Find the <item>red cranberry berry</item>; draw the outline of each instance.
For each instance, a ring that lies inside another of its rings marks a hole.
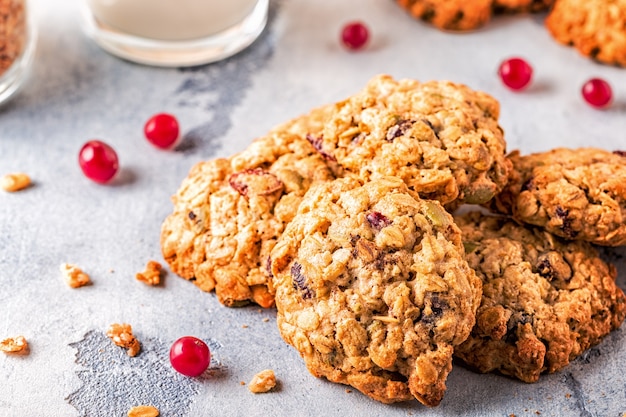
[[[175,341],[170,350],[170,362],[173,368],[180,373],[187,376],[193,377],[201,375],[209,366],[211,357],[209,347],[201,340],[192,336],[184,336]]]
[[[598,78],[592,78],[585,83],[582,88],[582,95],[586,102],[592,106],[598,108],[606,108],[611,104],[613,96],[611,86],[605,80]]]
[[[114,149],[104,142],[97,140],[91,140],[83,145],[79,153],[79,164],[85,176],[90,179],[98,183],[106,183],[114,177],[118,170],[119,166],[118,157]]]
[[[498,73],[503,83],[509,88],[516,91],[521,90],[528,86],[532,78],[533,70],[531,66],[522,58],[511,58],[501,62]]]
[[[165,113],[160,113],[151,117],[146,123],[144,127],[144,133],[147,139],[155,146],[162,149],[170,149],[176,145],[180,136],[180,130],[178,121],[173,115]]]
[[[343,28],[341,34],[341,41],[345,47],[351,50],[357,50],[363,48],[367,42],[369,38],[369,31],[367,27],[364,23],[358,21],[354,21],[346,24]]]

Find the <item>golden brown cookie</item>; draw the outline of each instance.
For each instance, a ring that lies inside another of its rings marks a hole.
[[[617,65],[626,66],[626,0],[556,0],[554,7],[546,20],[546,26],[554,38],[561,43],[574,46],[580,53],[604,63]]]
[[[507,13],[536,12],[548,9],[554,0],[396,0],[398,4],[409,12],[414,17],[428,22],[441,29],[459,31],[473,30],[482,26],[491,19],[493,13]]]
[[[603,262],[594,248],[587,242],[567,242],[540,229],[521,226],[503,217],[487,216],[474,212],[454,218],[462,231],[469,264],[483,281],[483,296],[476,318],[476,324],[469,338],[455,349],[455,355],[480,372],[498,371],[526,382],[536,382],[542,372],[552,373],[561,369],[591,346],[600,342],[603,337],[620,326],[626,314],[626,300],[622,291],[615,283],[617,273],[614,267]]]
[[[286,225],[295,214],[301,198],[312,183],[333,179],[332,174],[322,158],[306,139],[277,129],[266,136],[256,140],[244,151],[228,159],[216,159],[195,165],[173,198],[174,212],[167,217],[162,226],[161,239],[162,253],[173,272],[192,281],[204,291],[215,291],[220,302],[228,306],[239,306],[253,301],[264,307],[273,307],[274,297],[268,278],[267,263],[270,251]]]
[[[626,154],[618,151],[613,153],[601,149],[589,148],[570,149],[566,148],[558,148],[550,151],[523,156],[516,150],[508,156],[513,165],[510,181],[506,188],[490,203],[490,207],[502,213],[510,214],[518,221],[543,227],[550,232],[567,239],[582,240],[605,246],[618,246],[626,244]]]
[[[326,160],[335,162],[347,174],[354,174],[365,180],[386,176],[396,176],[404,180],[410,189],[417,192],[422,198],[439,200],[442,204],[458,205],[462,202],[480,204],[488,201],[501,190],[507,182],[510,163],[505,157],[506,145],[501,128],[498,124],[499,103],[487,94],[473,90],[463,85],[445,81],[420,82],[412,80],[395,80],[386,74],[373,78],[362,91],[336,104],[330,118],[326,112],[324,128],[320,133],[303,132]]]
[[[387,403],[417,399],[430,407],[439,404],[445,392],[445,381],[451,369],[453,348],[465,340],[474,324],[474,315],[480,300],[480,281],[465,260],[460,234],[451,217],[437,201],[422,200],[397,177],[383,177],[365,183],[355,177],[345,177],[331,182],[319,183],[307,192],[294,219],[289,224],[271,253],[279,327],[282,337],[299,351],[310,373],[334,382],[351,385],[372,398]]]

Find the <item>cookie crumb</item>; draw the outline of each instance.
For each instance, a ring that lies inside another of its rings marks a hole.
[[[23,173],[11,173],[7,174],[0,178],[0,187],[8,192],[16,192],[24,189],[28,187],[31,183],[31,179],[27,174]]]
[[[567,393],[566,392],[565,397],[569,399],[570,397],[571,399],[571,393]]]
[[[0,342],[0,351],[9,354],[25,354],[28,352],[29,346],[24,336],[18,336],[14,338],[6,338]]]
[[[140,273],[136,273],[136,279],[148,285],[153,286],[158,286],[161,282],[161,278],[162,264],[152,260],[147,263],[145,271]]]
[[[269,322],[269,318],[266,317],[265,319],[264,317],[262,321],[265,322]]]
[[[255,375],[250,382],[248,387],[251,392],[256,393],[264,393],[269,391],[276,386],[276,378],[273,370],[269,369],[262,371]]]
[[[346,389],[345,392],[349,394],[350,393],[352,393],[352,390],[350,389]]]
[[[244,386],[247,384],[243,381],[240,381],[240,385]]]
[[[132,357],[136,356],[140,350],[140,344],[136,337],[133,334],[131,325],[127,324],[121,324],[115,323],[110,326],[106,333],[106,334],[116,345],[127,349],[127,354]]]
[[[89,275],[84,272],[76,265],[67,263],[63,263],[60,267],[61,272],[67,284],[72,288],[78,288],[90,284],[91,282]]]
[[[247,324],[243,324],[241,327],[245,329],[249,327],[248,326]]]
[[[159,411],[156,407],[152,406],[137,406],[130,409],[127,414],[128,417],[155,417],[159,416]]]

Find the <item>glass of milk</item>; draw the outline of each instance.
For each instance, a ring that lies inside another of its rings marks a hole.
[[[260,35],[266,24],[269,0],[82,0],[83,27],[88,35],[106,51],[128,60],[149,65],[177,67],[200,65],[220,60],[235,54],[248,46]]]

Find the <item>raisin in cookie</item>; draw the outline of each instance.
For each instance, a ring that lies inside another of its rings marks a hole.
[[[612,153],[601,149],[587,148],[572,149],[558,148],[550,151],[523,156],[516,150],[508,156],[514,166],[508,186],[490,204],[493,209],[502,213],[511,214],[516,220],[543,227],[550,232],[567,239],[585,240],[602,246],[618,246],[626,244],[626,154],[620,151]]]
[[[542,372],[556,372],[621,325],[626,313],[626,302],[623,292],[615,283],[617,273],[614,267],[603,262],[594,248],[587,242],[565,241],[538,228],[525,227],[503,217],[487,216],[475,212],[454,218],[462,231],[469,264],[483,281],[483,298],[476,317],[476,324],[469,338],[455,349],[455,355],[480,372],[498,371],[526,382],[536,382]]]
[[[626,66],[626,0],[556,0],[554,7],[546,20],[546,26],[556,40],[567,45],[572,45],[582,54],[605,63]]]
[[[498,125],[499,103],[486,93],[474,91],[463,85],[445,81],[420,82],[412,80],[395,80],[385,74],[372,79],[361,92],[336,104],[331,118],[326,112],[324,128],[319,134],[303,132],[326,160],[336,162],[345,174],[354,174],[366,180],[383,176],[396,176],[404,180],[410,189],[417,192],[422,198],[439,200],[444,205],[464,202],[478,204],[488,201],[503,188],[507,181],[511,163],[505,157],[506,148],[502,128]]]
[[[480,281],[465,260],[460,233],[452,218],[437,201],[420,200],[400,179],[393,177],[381,178],[365,183],[351,176],[313,186],[304,198],[294,219],[289,224],[271,253],[279,328],[283,338],[298,350],[312,375],[352,386],[378,401],[388,403],[416,398],[426,405],[435,406],[440,402],[445,391],[445,381],[451,369],[453,348],[465,340],[474,324],[474,315],[480,301]]]
[[[322,158],[306,139],[277,129],[266,136],[255,141],[244,151],[228,159],[216,159],[195,165],[173,198],[174,212],[167,217],[162,226],[161,239],[162,253],[173,272],[193,282],[206,292],[214,289],[220,302],[228,306],[237,306],[253,301],[264,307],[272,307],[274,301],[267,266],[270,251],[284,228],[294,215],[302,197],[313,182],[330,180],[334,177]]]
[[[552,4],[553,0],[396,0],[398,4],[416,18],[426,21],[441,29],[460,31],[477,29],[489,21],[493,13],[506,13],[535,12],[545,10]]]

